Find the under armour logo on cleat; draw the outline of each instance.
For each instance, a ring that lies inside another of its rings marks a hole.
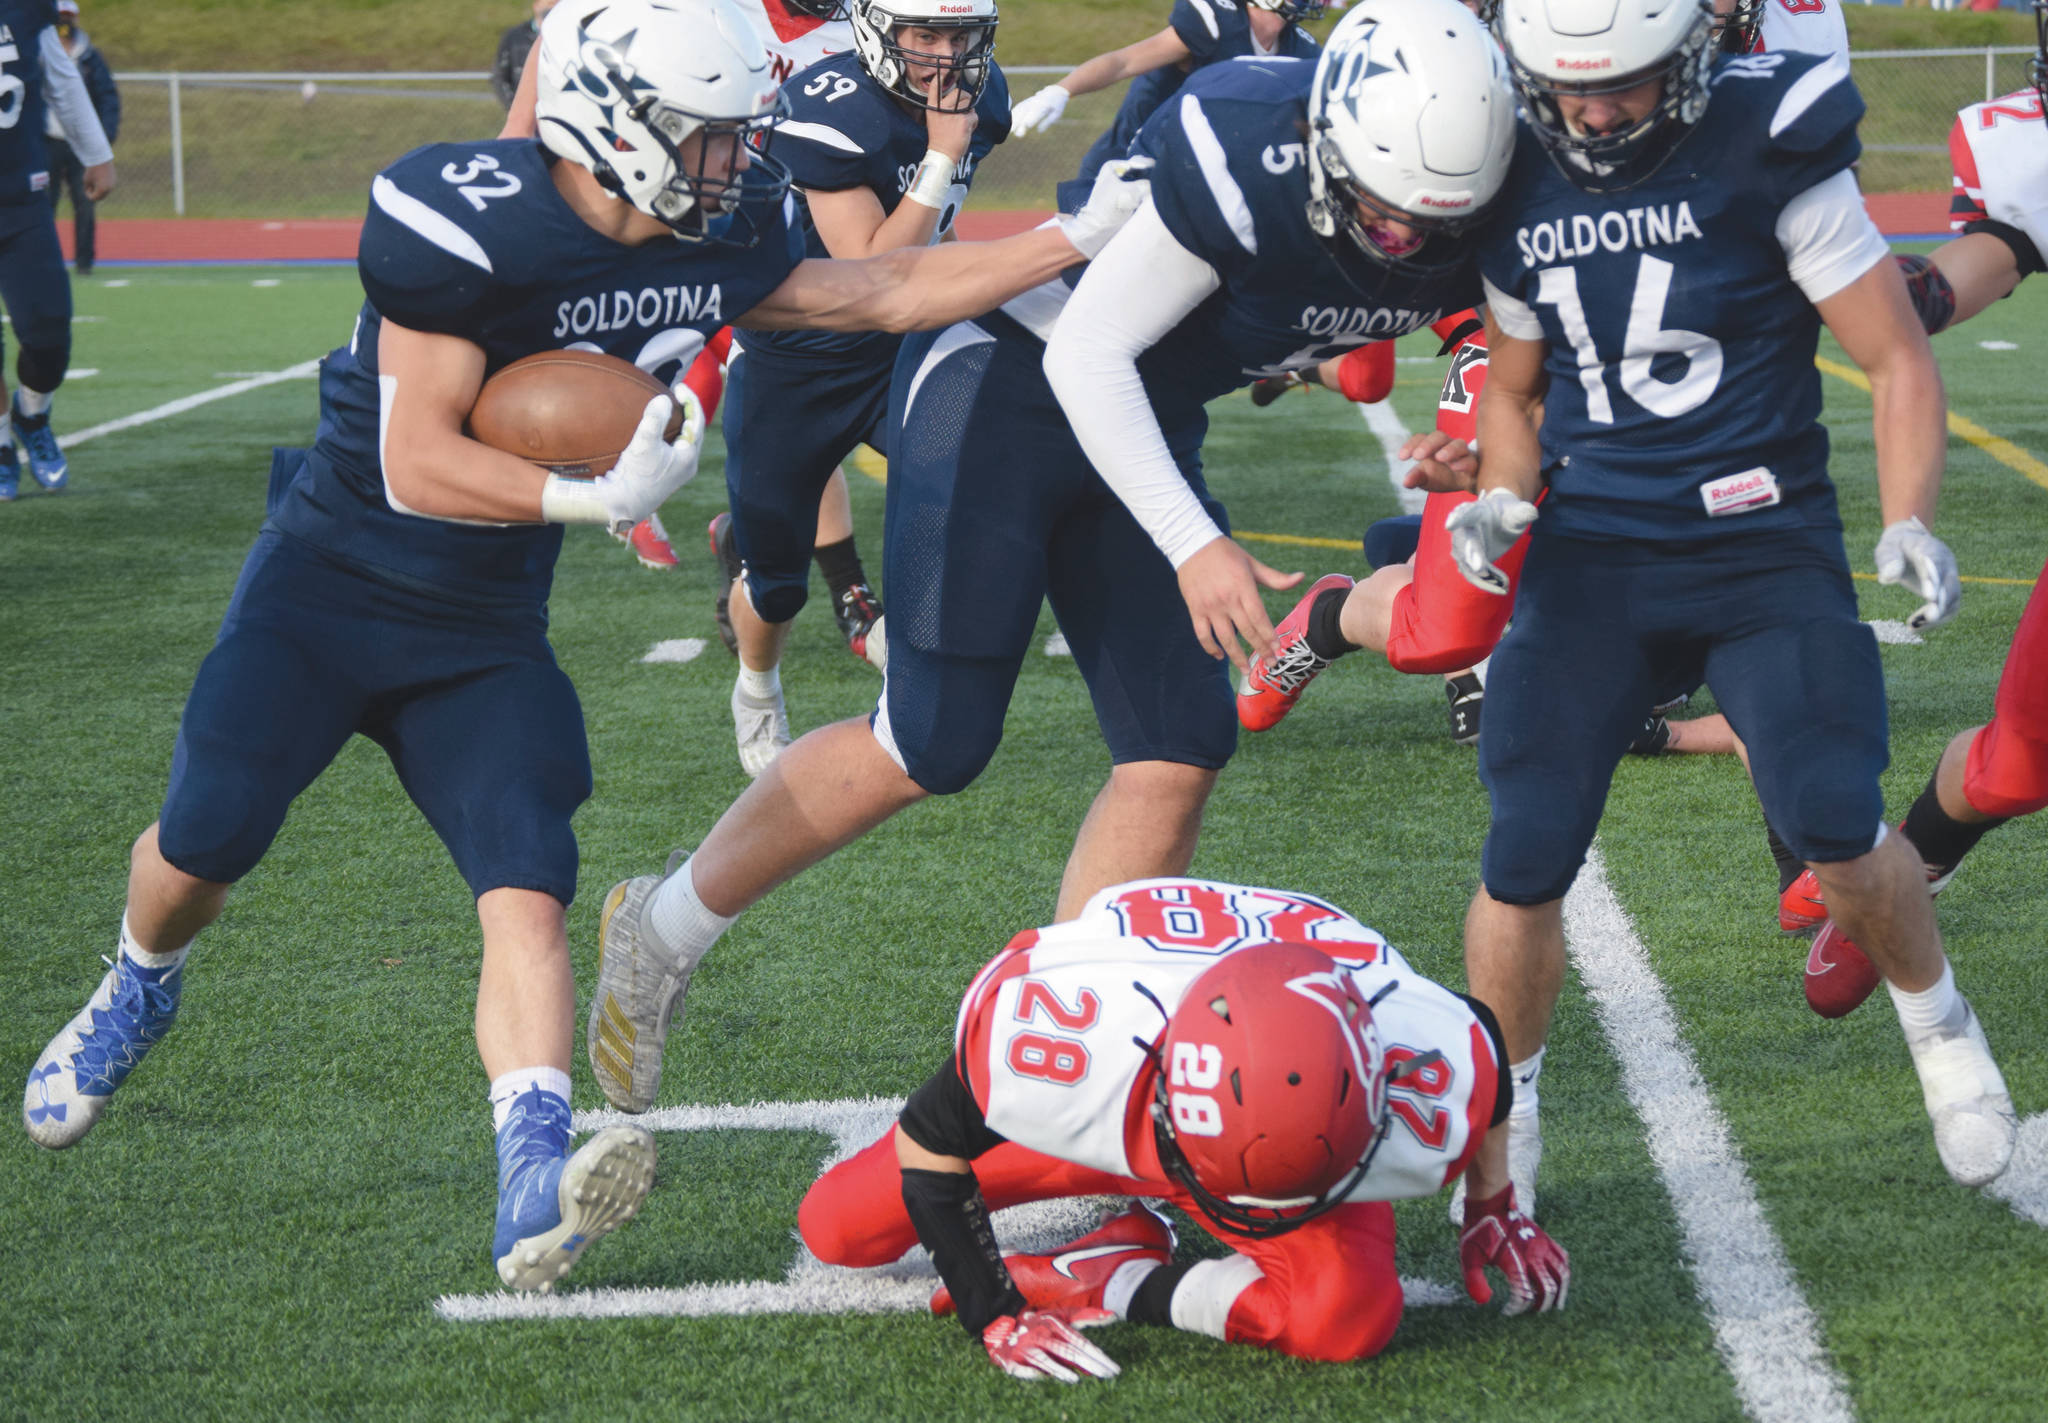
[[[29,1085],[38,1090],[42,1098],[42,1106],[30,1106],[26,1112],[30,1124],[38,1124],[47,1120],[62,1122],[67,1119],[68,1105],[63,1103],[52,1104],[49,1099],[48,1079],[61,1071],[60,1064],[53,1062],[31,1071]]]

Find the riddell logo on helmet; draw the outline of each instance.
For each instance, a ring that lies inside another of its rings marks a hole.
[[[1554,66],[1557,70],[1567,72],[1584,72],[1611,69],[1614,63],[1612,56],[1604,56],[1582,58],[1570,56],[1559,56],[1555,59]]]
[[[1445,209],[1461,210],[1470,206],[1471,202],[1470,197],[1440,198],[1423,194],[1418,201],[1418,206]]]

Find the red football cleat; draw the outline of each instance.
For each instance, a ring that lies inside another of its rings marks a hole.
[[[1779,908],[1779,925],[1782,932],[1801,933],[1817,928],[1827,921],[1828,914],[1818,882],[1811,869],[1805,869],[1781,894]]]
[[[677,566],[679,560],[656,514],[635,524],[621,539],[644,567],[664,572]]]
[[[1881,978],[1869,957],[1848,938],[1832,920],[1826,920],[1812,943],[1805,968],[1804,985],[1806,999],[1815,1013],[1831,1019],[1843,1017],[1862,1004],[1873,993]]]
[[[1253,658],[1237,697],[1238,720],[1247,730],[1258,732],[1271,729],[1287,716],[1310,682],[1331,663],[1315,655],[1306,642],[1306,627],[1312,605],[1319,595],[1334,588],[1350,589],[1355,581],[1347,575],[1334,574],[1318,579],[1276,628],[1277,655],[1269,661],[1262,656]]]
[[[1096,1230],[1047,1255],[1007,1254],[1003,1260],[1029,1308],[1101,1307],[1104,1287],[1122,1264],[1145,1260],[1169,1264],[1176,1237],[1168,1223],[1142,1204],[1108,1219]],[[933,1314],[951,1314],[954,1308],[950,1291],[942,1285],[931,1297]]]

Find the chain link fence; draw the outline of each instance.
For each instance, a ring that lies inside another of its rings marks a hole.
[[[425,142],[491,138],[503,119],[482,73],[278,73],[122,73],[123,121],[117,152],[121,183],[108,217],[343,218],[362,214],[370,176],[406,151]],[[2023,86],[2031,49],[1873,51],[1852,55],[1855,76],[1868,104],[1862,183],[1872,192],[1947,190],[1946,135],[1958,108]],[[982,210],[1050,208],[1055,184],[1074,175],[1085,149],[1108,125],[1122,94],[1120,89],[1076,99],[1051,131],[1003,144],[985,161],[976,179],[973,206]],[[1009,68],[1018,98],[1068,71],[1065,65]]]

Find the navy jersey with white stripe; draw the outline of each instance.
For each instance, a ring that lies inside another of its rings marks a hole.
[[[792,116],[776,128],[771,151],[792,173],[807,253],[817,258],[831,255],[812,224],[803,192],[866,188],[874,194],[886,215],[895,213],[930,145],[922,110],[911,109],[868,75],[852,54],[831,55],[791,77],[783,86]],[[1000,69],[991,63],[986,84],[975,105],[978,121],[967,152],[958,164],[933,240],[949,231],[968,194],[978,164],[1010,131],[1010,97]],[[901,337],[887,333],[770,332],[745,330],[741,340],[748,351],[831,355],[847,361],[872,361],[883,370],[892,362]]]
[[[1147,119],[1180,89],[1190,73],[1218,62],[1259,54],[1251,33],[1247,9],[1237,0],[1176,0],[1168,25],[1191,53],[1187,66],[1169,65],[1137,77],[1130,83],[1112,126],[1110,142],[1121,152],[1126,152]],[[1314,37],[1297,24],[1288,23],[1275,41],[1275,56],[1315,61],[1321,49]]]
[[[45,140],[45,89],[41,59],[41,33],[57,23],[55,0],[0,0],[0,205],[47,200],[49,175]]]
[[[1544,472],[1552,490],[1542,521],[1552,532],[1575,537],[1697,539],[1779,527],[1838,526],[1815,356],[1820,318],[1791,276],[1775,226],[1791,199],[1851,166],[1860,151],[1855,127],[1864,109],[1843,57],[1782,52],[1717,60],[1705,115],[1653,179],[1616,194],[1587,193],[1568,180],[1524,127],[1509,181],[1481,244],[1487,282],[1530,308],[1542,327],[1549,381],[1541,437]]]
[[[734,235],[752,228],[752,246],[692,245],[666,239],[625,246],[598,232],[574,212],[553,184],[548,156],[536,140],[498,140],[422,146],[376,176],[359,249],[359,270],[366,295],[351,342],[321,364],[321,421],[310,459],[272,516],[274,526],[337,554],[469,599],[493,602],[543,602],[562,535],[556,525],[485,526],[434,520],[397,511],[388,502],[381,461],[378,343],[382,321],[471,341],[485,351],[487,376],[518,358],[557,348],[592,350],[620,357],[671,384],[689,367],[710,334],[756,305],[783,282],[804,255],[788,204],[751,208],[723,222]]]
[[[1218,271],[1222,285],[1137,362],[1170,443],[1183,448],[1178,432],[1192,428],[1199,439],[1203,403],[1260,378],[1306,368],[1364,344],[1416,331],[1477,301],[1480,287],[1476,264],[1468,260],[1427,276],[1400,273],[1368,258],[1346,239],[1326,240],[1313,233],[1306,216],[1309,188],[1302,132],[1315,65],[1302,60],[1254,60],[1214,66],[1191,77],[1178,96],[1145,126],[1136,150],[1157,160],[1151,175],[1152,202],[1173,238]]]

